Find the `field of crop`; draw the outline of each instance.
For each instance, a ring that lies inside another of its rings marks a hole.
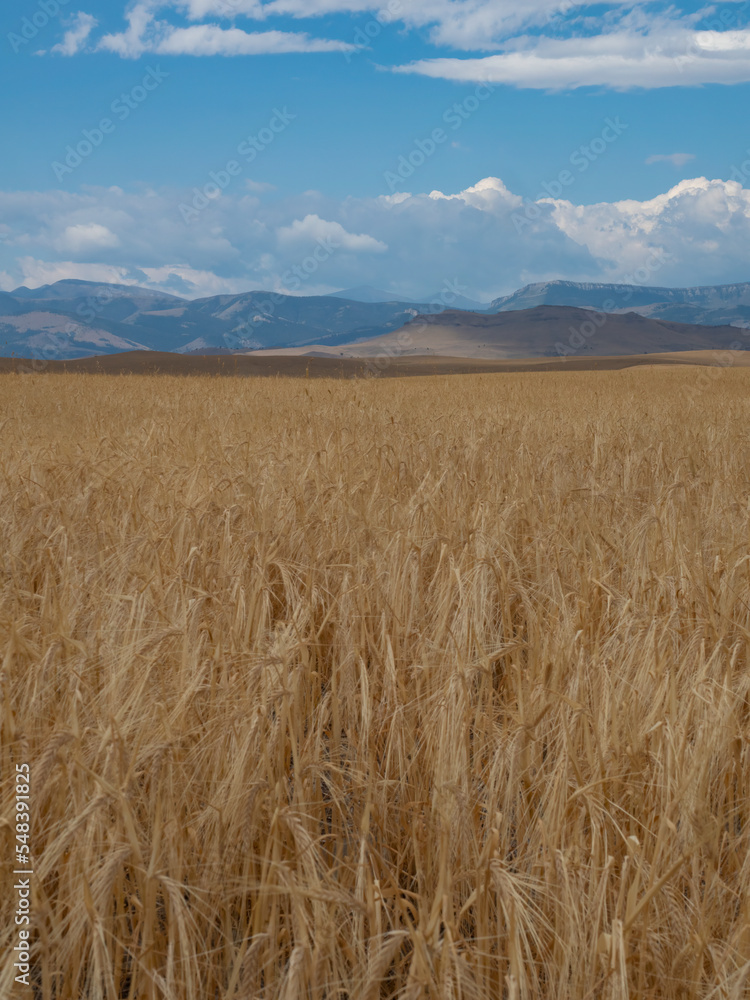
[[[750,372],[726,369],[694,391],[696,369],[643,369],[623,372],[491,375],[389,380],[237,379],[78,375],[0,375],[0,689],[2,805],[0,847],[0,995],[56,1000],[278,1000],[700,998],[745,1000],[750,986]],[[31,764],[31,988],[13,983],[15,830],[13,773],[20,762]]]

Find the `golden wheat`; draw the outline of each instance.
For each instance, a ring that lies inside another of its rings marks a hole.
[[[357,381],[0,375],[0,666],[3,850],[0,946],[7,958],[13,945],[14,765],[31,764],[34,994],[40,998],[375,1000],[382,998],[720,998],[740,1000],[750,988],[750,666],[750,374],[726,370],[693,394],[694,369]],[[4,961],[0,995],[12,996],[14,970]]]

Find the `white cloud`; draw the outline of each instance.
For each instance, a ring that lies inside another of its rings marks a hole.
[[[175,294],[191,297],[204,297],[221,294],[237,294],[248,290],[247,280],[241,279],[232,279],[222,278],[207,270],[198,270],[185,265],[174,264],[157,267],[145,267],[140,269],[146,277],[148,281],[139,283],[170,290]]]
[[[167,25],[155,23],[154,16],[149,3],[141,2],[133,5],[126,15],[128,26],[126,30],[120,33],[108,34],[102,37],[97,48],[102,50],[115,52],[124,58],[137,58],[151,46],[155,44],[166,29]]]
[[[464,82],[486,82],[533,89],[574,89],[587,86],[607,86],[619,89],[701,85],[710,83],[733,84],[750,81],[750,28],[723,32],[690,30],[683,22],[660,21],[652,31],[627,27],[587,37],[551,38],[518,38],[501,53],[478,58],[447,58],[425,59],[406,65],[394,67],[394,71]]]
[[[13,282],[14,286],[23,285],[33,288],[63,280],[75,279],[90,281],[128,284],[136,282],[127,281],[128,269],[114,265],[83,263],[64,261],[49,262],[26,256],[18,259],[19,280]]]
[[[288,246],[312,244],[322,242],[327,244],[334,249],[340,248],[354,252],[385,252],[388,248],[386,244],[366,234],[354,234],[349,232],[338,222],[325,220],[314,214],[308,214],[303,220],[295,219],[290,226],[281,227],[278,231],[278,237],[280,244]]]
[[[558,278],[586,281],[627,280],[656,252],[664,252],[664,262],[651,283],[682,286],[747,280],[747,248],[750,243],[750,185],[747,181],[695,178],[683,181],[654,198],[581,205],[572,200],[578,188],[567,186],[564,197],[524,200],[498,178],[488,177],[460,191],[405,192],[379,197],[334,199],[313,191],[291,197],[254,198],[240,189],[215,200],[187,227],[178,208],[189,193],[179,190],[86,189],[82,192],[0,192],[0,214],[6,239],[0,241],[0,268],[6,288],[29,282],[42,284],[69,277],[142,284],[191,297],[256,288],[285,288],[305,295],[368,284],[418,299],[447,281],[459,281],[465,295],[485,301],[527,283]],[[420,181],[417,173],[408,181],[413,189]],[[287,276],[302,272],[296,284]]]
[[[299,45],[321,43],[325,48],[273,49],[263,51],[352,51],[356,45],[366,44],[369,35],[360,36],[363,17],[371,16],[367,24],[382,28],[396,23],[412,29],[427,29],[431,42],[456,49],[484,50],[496,47],[498,43],[527,27],[546,27],[574,12],[581,5],[572,0],[527,0],[522,5],[512,0],[268,0],[135,0],[125,13],[130,25],[124,32],[106,35],[101,47],[132,58],[145,51],[166,52],[160,48],[174,33],[185,31],[155,18],[157,12],[175,10],[194,22],[208,19],[236,21],[243,18],[260,22],[276,17],[290,17],[296,19],[313,19],[332,14],[348,14],[357,18],[349,33],[356,42],[309,39],[304,33],[299,36]],[[246,54],[243,46],[256,44],[225,38],[216,52],[216,37],[195,54]],[[637,0],[611,0],[608,6],[617,9],[637,6]],[[178,35],[170,44],[195,44],[191,37]],[[215,23],[199,27],[220,30]],[[193,38],[204,36],[195,32]]]
[[[510,208],[520,208],[524,200],[519,196],[513,195],[499,178],[489,177],[483,179],[476,184],[457,194],[448,195],[436,190],[432,191],[428,196],[434,200],[449,200],[456,199],[484,211],[503,210]]]
[[[355,46],[338,41],[312,38],[304,33],[273,31],[248,33],[238,28],[223,29],[215,25],[194,25],[186,28],[173,28],[164,36],[153,51],[166,55],[192,55],[196,56],[217,55],[229,56],[291,53],[340,52],[351,51]]]
[[[664,162],[672,164],[675,168],[680,168],[690,161],[695,159],[695,154],[681,153],[674,153],[672,154],[655,154],[648,157],[645,161],[646,165],[652,165],[656,163]]]
[[[276,186],[267,182],[259,182],[249,178],[245,178],[245,185],[246,189],[254,193],[267,193],[276,190]]]
[[[605,271],[613,276],[638,269],[654,247],[664,249],[673,260],[659,284],[695,284],[737,280],[738,269],[731,264],[733,260],[744,261],[750,234],[750,191],[735,181],[711,180],[702,177],[682,181],[664,194],[643,202],[631,200],[577,207],[568,201],[548,201],[553,207],[552,219],[558,228],[603,263]]]
[[[123,32],[105,35],[99,42],[99,49],[114,52],[125,58],[137,58],[147,52],[166,55],[227,56],[294,53],[345,52],[353,51],[356,47],[350,43],[320,38],[312,38],[306,33],[278,31],[248,32],[236,27],[223,28],[215,24],[192,25],[188,27],[179,27],[155,19],[154,8],[165,5],[141,0],[127,12],[128,28]]]
[[[199,20],[209,16],[215,16],[232,17],[243,16],[256,19],[263,19],[265,15],[263,3],[259,0],[173,0],[173,5],[184,13],[190,20]]]
[[[283,0],[282,0],[274,0],[262,6],[263,16],[282,15],[303,18],[340,13],[364,15],[369,12],[380,25],[399,22],[410,28],[428,29],[430,40],[437,45],[444,45],[454,49],[480,50],[494,47],[498,42],[528,27],[545,27],[575,12],[576,8],[585,5],[572,0],[525,0],[522,4],[512,0]],[[610,0],[609,8],[635,7],[636,0]],[[220,11],[223,0],[213,0],[211,5],[216,13]],[[202,7],[211,0],[191,0],[192,6],[200,2]]]
[[[354,52],[378,37],[383,29],[396,24],[424,32],[434,45],[467,52],[491,53],[475,58],[428,58],[392,68],[396,71],[465,82],[489,82],[533,89],[571,89],[587,86],[605,86],[622,89],[750,82],[750,28],[740,27],[740,0],[729,0],[719,18],[711,6],[689,13],[663,2],[642,3],[637,0],[609,0],[596,18],[584,15],[590,4],[567,0],[427,0],[183,0],[134,0],[126,10],[127,28],[100,38],[98,48],[134,59],[144,53],[205,56],[232,56],[312,52]],[[313,19],[332,14],[348,14],[355,20],[343,39],[317,38],[305,32],[279,30],[247,31],[237,21],[266,22],[274,18]],[[55,50],[75,54],[86,41],[73,30]],[[177,13],[192,23],[185,27],[171,22]]]
[[[97,223],[87,223],[74,225],[66,227],[60,238],[54,243],[57,249],[78,254],[102,248],[108,249],[120,246],[120,241],[116,234],[106,227]]]
[[[73,19],[72,27],[65,32],[62,42],[52,47],[51,52],[67,56],[74,56],[83,49],[93,29],[98,25],[98,21],[92,16],[83,12],[78,12]]]

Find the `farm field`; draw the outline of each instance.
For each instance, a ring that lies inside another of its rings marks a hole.
[[[465,374],[536,372],[604,371],[644,366],[657,366],[744,367],[750,365],[750,351],[694,351],[606,356],[573,355],[568,357],[490,360],[483,358],[393,354],[374,350],[371,357],[353,358],[301,353],[302,349],[255,351],[249,354],[197,355],[150,351],[132,351],[64,361],[47,361],[13,358],[0,358],[0,373],[42,374],[177,375],[267,377],[345,378],[384,378]]]
[[[626,1000],[743,1000],[750,990],[750,370],[651,366],[610,371],[515,372],[385,379],[212,377],[0,374],[0,718],[2,955],[15,944],[13,775],[19,762],[31,765],[32,994],[43,1000],[298,1000],[480,1000]],[[0,997],[14,996],[14,968],[0,967]]]

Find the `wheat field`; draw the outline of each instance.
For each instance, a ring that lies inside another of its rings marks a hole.
[[[750,373],[728,369],[701,383],[695,369],[645,369],[608,373],[523,374],[384,380],[243,379],[50,375],[0,375],[0,663],[2,794],[1,997],[163,1000],[309,1000],[743,998],[750,992],[750,445]],[[31,764],[33,889],[31,990],[13,983],[13,768],[20,761]]]

